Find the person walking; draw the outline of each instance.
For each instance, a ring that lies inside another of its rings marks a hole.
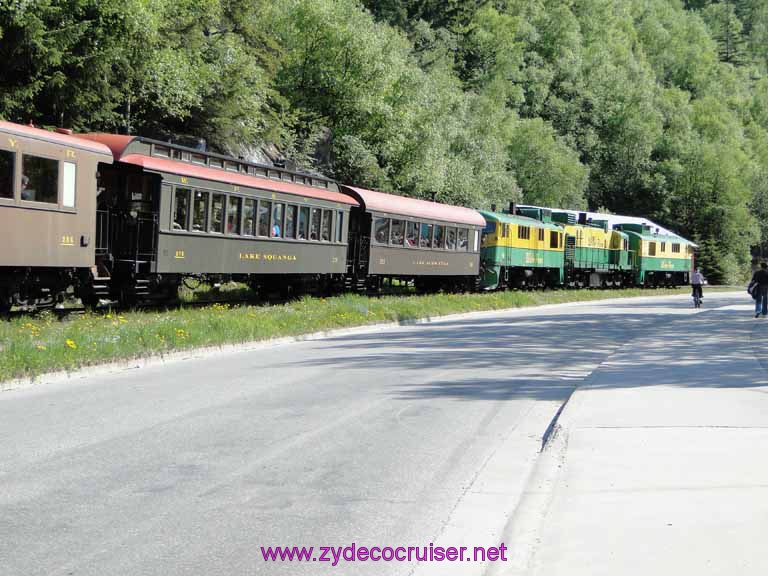
[[[761,262],[760,267],[753,275],[750,285],[755,302],[755,318],[757,318],[762,314],[764,318],[768,313],[768,264],[765,262]]]

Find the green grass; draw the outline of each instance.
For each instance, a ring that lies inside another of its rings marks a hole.
[[[373,298],[356,295],[345,295],[326,299],[309,297],[283,305],[255,306],[216,304],[204,307],[182,308],[159,312],[90,313],[72,316],[60,321],[50,314],[0,321],[0,381],[21,377],[32,377],[52,371],[69,370],[111,361],[158,355],[191,348],[255,341],[347,327],[396,321],[400,322],[455,313],[511,308],[577,301],[586,301],[620,297],[684,294],[688,289],[656,290],[615,290],[532,292],[499,292],[480,294],[440,294],[424,296],[392,296]]]

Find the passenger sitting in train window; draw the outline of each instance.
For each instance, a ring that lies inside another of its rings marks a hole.
[[[22,175],[21,182],[21,200],[35,200],[35,194],[34,190],[28,189],[29,179],[26,175]]]
[[[281,229],[279,223],[274,223],[272,230],[272,237],[281,237]]]

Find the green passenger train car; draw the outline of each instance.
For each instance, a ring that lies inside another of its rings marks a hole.
[[[549,222],[523,216],[484,211],[480,211],[486,222],[481,244],[481,287],[486,290],[510,288],[532,288],[562,285],[564,277],[564,232],[562,228]]]

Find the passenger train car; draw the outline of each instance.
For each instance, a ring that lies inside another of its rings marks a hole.
[[[128,304],[152,299],[175,300],[180,283],[188,276],[244,281],[262,296],[349,290],[377,292],[389,282],[412,283],[421,291],[525,288],[566,286],[686,284],[693,257],[692,244],[678,237],[655,237],[650,230],[626,225],[614,231],[601,222],[570,222],[568,214],[536,209],[482,212],[345,185],[324,177],[256,163],[137,136],[106,134],[74,134],[67,130],[50,131],[0,121],[0,312],[18,306],[56,303],[73,294],[88,305],[107,300]]]

